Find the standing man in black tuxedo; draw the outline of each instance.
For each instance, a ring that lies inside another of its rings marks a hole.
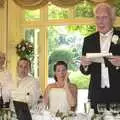
[[[88,98],[91,102],[91,107],[94,108],[95,112],[97,109],[97,104],[100,103],[106,103],[108,104],[114,102],[119,102],[120,104],[120,92],[119,94],[120,88],[120,43],[120,31],[116,30],[113,26],[113,25],[115,18],[115,8],[110,5],[107,3],[101,3],[95,6],[94,12],[96,21],[97,32],[94,33],[85,38],[84,41],[82,53],[83,56],[86,56],[86,53],[112,53],[113,56],[110,58],[103,58],[103,62],[102,60],[101,63],[92,62],[90,59],[86,58],[81,59],[81,64],[80,68],[81,72],[87,75],[90,74],[90,80],[89,89]]]

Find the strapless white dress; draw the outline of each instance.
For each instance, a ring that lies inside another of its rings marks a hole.
[[[55,117],[55,113],[59,110],[59,112],[65,112],[65,113],[69,111],[70,109],[67,99],[67,96],[64,88],[51,88],[48,95],[49,95],[49,111],[43,111],[43,113],[41,114],[33,114],[32,118],[34,119],[32,120],[44,120],[42,119],[47,120],[60,120],[60,119],[59,117]],[[80,114],[76,114],[72,113],[75,114],[71,117],[67,117],[63,119],[66,120],[89,120],[87,116],[87,115],[79,113]]]
[[[55,113],[59,110],[59,112],[68,112],[70,109],[67,99],[67,95],[64,88],[51,88],[49,92],[49,111]]]

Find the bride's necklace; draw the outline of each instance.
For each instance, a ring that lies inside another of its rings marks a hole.
[[[56,81],[56,86],[59,88],[63,88],[64,87],[64,83],[61,83],[61,84],[57,82]]]

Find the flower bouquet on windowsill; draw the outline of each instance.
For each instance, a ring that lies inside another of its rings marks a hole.
[[[19,44],[17,44],[16,48],[16,52],[19,57],[33,58],[34,54],[34,48],[32,43],[26,40],[22,40]]]

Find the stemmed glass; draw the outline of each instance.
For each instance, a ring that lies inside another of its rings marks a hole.
[[[119,114],[120,110],[120,104],[112,103],[110,105],[110,110],[113,115],[115,115]]]
[[[84,105],[85,113],[89,113],[91,107],[90,106],[90,102],[86,102],[88,103],[84,103]]]
[[[107,108],[106,104],[102,103],[98,104],[97,105],[97,110],[99,114],[103,114],[106,110],[107,112]]]
[[[45,105],[43,101],[43,97],[41,95],[40,98],[37,104],[33,105],[32,110],[33,113],[40,114],[42,115],[45,110]]]
[[[119,115],[120,113],[120,104],[117,104],[117,109]]]

